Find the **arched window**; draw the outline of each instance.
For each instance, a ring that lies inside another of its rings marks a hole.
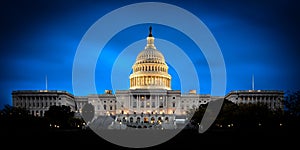
[[[172,107],[176,107],[176,103],[174,101],[172,104]]]
[[[130,119],[129,119],[131,123],[133,122],[133,118],[131,116]]]
[[[140,123],[140,117],[137,117],[137,123]]]
[[[165,117],[165,120],[168,121],[168,117]]]
[[[154,123],[155,122],[155,118],[153,117],[151,117],[151,123]]]
[[[162,121],[161,117],[158,117],[158,121],[161,122]]]

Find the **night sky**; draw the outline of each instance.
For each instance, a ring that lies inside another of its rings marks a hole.
[[[65,90],[73,94],[72,83],[72,70],[75,53],[80,42],[86,31],[100,18],[111,11],[120,7],[142,1],[119,1],[103,2],[95,0],[77,1],[60,1],[56,0],[46,1],[35,1],[7,0],[1,2],[0,7],[1,16],[0,41],[1,48],[0,55],[0,109],[6,104],[11,104],[11,91],[16,90],[28,90],[45,89],[45,77],[47,76],[49,90]],[[300,5],[295,1],[276,0],[272,1],[246,1],[175,1],[162,1],[163,2],[173,4],[189,11],[201,19],[215,37],[223,54],[226,67],[227,82],[226,91],[251,89],[252,73],[255,77],[255,89],[268,90],[300,90],[300,71],[299,67],[300,61],[299,56],[300,52]],[[123,49],[136,41],[147,38],[149,24],[140,24],[126,29],[115,35],[104,48],[99,59],[95,73],[96,77],[97,92],[102,94],[105,89],[112,89],[110,79],[111,69],[115,59]],[[154,37],[167,40],[178,45],[191,59],[196,66],[197,71],[200,82],[200,94],[209,94],[211,90],[210,72],[205,58],[200,55],[193,55],[195,51],[199,51],[198,47],[187,37],[179,31],[164,25],[152,24]],[[180,89],[180,84],[176,71],[170,66],[170,73],[172,77],[172,89]],[[92,94],[87,91],[81,95]],[[122,89],[129,89],[129,84]],[[141,51],[145,47],[137,47]],[[119,21],[126,21],[125,18]]]

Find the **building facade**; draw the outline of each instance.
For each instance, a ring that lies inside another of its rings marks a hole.
[[[34,115],[39,116],[43,116],[50,106],[55,105],[64,105],[71,106],[72,110],[82,114],[84,107],[88,104],[92,104],[94,111],[94,120],[102,116],[114,116],[115,120],[117,124],[121,123],[126,124],[129,126],[142,125],[148,127],[156,123],[164,123],[175,124],[177,118],[186,118],[187,112],[192,109],[195,109],[202,105],[218,99],[223,98],[238,104],[243,103],[265,103],[272,109],[282,108],[283,92],[281,91],[258,90],[240,91],[233,91],[229,93],[224,97],[218,97],[207,94],[197,94],[197,90],[192,90],[188,93],[184,93],[182,94],[180,90],[171,90],[171,82],[172,78],[168,71],[168,66],[165,61],[164,55],[155,47],[154,42],[155,39],[152,34],[152,28],[150,27],[145,48],[138,54],[135,62],[132,67],[132,74],[129,76],[130,86],[129,90],[118,90],[113,94],[111,90],[107,90],[102,94],[90,94],[86,96],[75,96],[65,91],[43,90],[27,90],[13,91],[12,94],[13,106],[26,108],[28,110]]]
[[[53,90],[20,90],[16,91],[12,91],[12,98],[13,106],[18,107],[25,108],[29,110],[30,114],[37,116],[44,116],[45,111],[49,110],[49,107],[53,105],[58,106],[64,105],[66,106],[70,106],[72,111],[76,111],[75,104],[75,99],[73,95],[65,91]]]
[[[232,91],[225,96],[225,99],[237,104],[255,104],[259,103],[266,104],[270,109],[275,110],[279,109],[283,110],[284,91],[274,90],[239,90],[237,91]]]

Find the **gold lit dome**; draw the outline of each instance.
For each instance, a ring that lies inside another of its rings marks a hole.
[[[165,61],[163,54],[159,51],[156,48],[154,44],[154,38],[152,35],[152,27],[150,27],[149,30],[149,35],[147,38],[147,44],[144,50],[139,53],[136,59],[136,63],[132,66],[133,72],[130,76],[130,89],[163,89],[170,90],[171,88],[171,77],[168,73],[168,67]]]

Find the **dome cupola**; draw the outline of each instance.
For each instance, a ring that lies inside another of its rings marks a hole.
[[[170,90],[171,88],[171,77],[168,73],[168,67],[166,63],[165,64],[165,59],[162,53],[158,50],[156,48],[154,44],[154,38],[152,34],[152,27],[150,26],[149,30],[149,34],[147,38],[147,44],[145,47],[145,49],[140,52],[137,57],[136,60],[135,64],[132,66],[133,72],[130,76],[130,89],[163,89]]]

